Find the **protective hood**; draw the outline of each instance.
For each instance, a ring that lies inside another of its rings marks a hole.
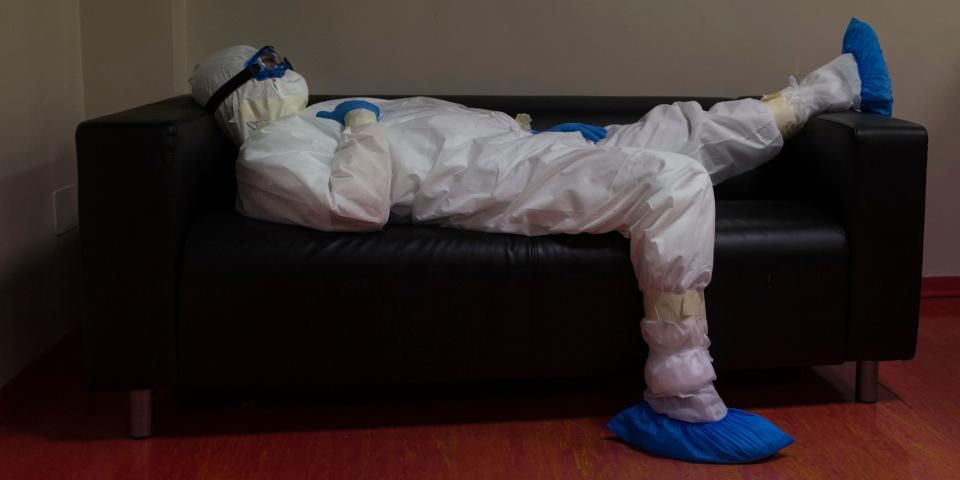
[[[217,121],[238,147],[248,138],[250,134],[275,120],[301,112],[306,106],[309,94],[305,79],[292,69],[286,69],[280,77],[253,78],[247,81],[225,99],[215,111]],[[193,99],[199,104],[204,107],[218,89],[243,70],[250,60],[256,56],[260,50],[250,46],[232,46],[214,53],[196,65],[190,81]]]

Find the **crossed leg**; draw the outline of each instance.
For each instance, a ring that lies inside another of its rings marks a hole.
[[[828,111],[840,111],[860,106],[861,83],[856,56],[848,53],[840,56],[809,74],[799,83],[792,79],[788,87],[761,100],[745,99],[718,103],[705,112],[697,102],[680,102],[656,107],[636,123],[625,125],[612,125],[607,127],[609,134],[600,144],[623,147],[642,148],[679,153],[698,161],[709,173],[714,184],[757,167],[775,157],[783,146],[784,137],[792,136],[811,116]]]
[[[714,184],[757,167],[775,157],[783,146],[783,138],[770,108],[763,102],[752,98],[718,103],[705,112],[698,102],[677,102],[670,105],[659,105],[634,124],[607,126],[609,136],[601,141],[602,145],[642,148],[679,153],[698,161],[708,172]]]

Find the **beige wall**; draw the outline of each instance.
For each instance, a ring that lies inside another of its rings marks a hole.
[[[81,0],[82,49],[84,89],[87,119],[187,92],[186,80],[184,0],[140,1],[122,0]]]
[[[5,2],[0,17],[0,58],[6,59],[0,94],[0,207],[0,386],[61,337],[78,320],[75,312],[79,265],[77,233],[55,237],[51,195],[54,190],[76,182],[73,134],[77,123],[83,119],[83,109],[78,0],[55,0],[46,1],[18,0]]]
[[[9,66],[0,91],[4,113],[0,117],[0,387],[79,322],[79,231],[57,237],[54,232],[52,191],[76,182],[75,127],[83,120],[187,92],[186,27],[186,0],[144,1],[96,0],[6,0],[0,13],[0,49]]]
[[[229,44],[276,45],[309,80],[311,91],[343,94],[394,93],[649,95],[740,95],[764,93],[783,87],[787,74],[801,75],[837,55],[846,20],[854,14],[872,23],[880,34],[894,79],[897,116],[919,122],[930,130],[927,218],[924,271],[926,275],[960,275],[960,225],[955,210],[960,201],[960,136],[954,119],[960,108],[960,4],[954,0],[920,0],[909,4],[892,0],[778,2],[743,0],[736,2],[676,1],[670,2],[551,0],[411,0],[395,2],[364,0],[274,1],[264,10],[262,2],[247,0],[207,0],[187,5],[188,64],[193,64],[208,53]]]

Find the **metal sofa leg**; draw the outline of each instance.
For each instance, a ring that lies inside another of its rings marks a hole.
[[[147,390],[133,390],[129,392],[129,428],[128,433],[129,437],[136,439],[141,439],[149,437],[153,434],[153,398],[154,394],[153,390],[145,389]]]
[[[872,403],[876,402],[878,397],[879,377],[879,361],[857,361],[856,368],[856,382],[855,397],[858,402]]]

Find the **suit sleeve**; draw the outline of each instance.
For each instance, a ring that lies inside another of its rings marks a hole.
[[[331,229],[346,231],[366,231],[379,230],[388,220],[390,209],[391,164],[389,144],[384,127],[376,123],[345,128],[340,140],[332,163],[329,183],[330,213]]]
[[[236,167],[238,192],[236,208],[241,214],[256,219],[303,226],[324,231],[374,231],[383,227],[389,218],[392,169],[388,136],[385,127],[375,123],[343,128],[333,122],[302,116],[279,121],[258,132],[242,146]]]

